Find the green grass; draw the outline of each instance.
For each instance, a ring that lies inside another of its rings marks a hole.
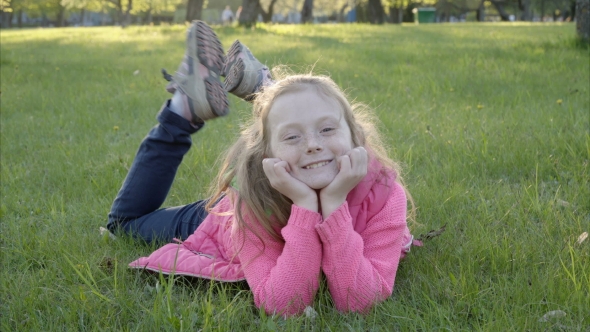
[[[415,249],[400,266],[393,296],[366,315],[340,314],[333,307],[328,292],[322,287],[314,305],[319,317],[283,319],[266,316],[254,307],[252,297],[244,284],[224,284],[149,275],[125,268],[128,262],[154,249],[122,237],[115,241],[99,236],[98,228],[105,225],[110,204],[122,182],[141,139],[155,123],[155,114],[167,96],[159,68],[175,69],[183,53],[184,26],[159,27],[1,30],[1,247],[2,253],[0,318],[2,331],[97,330],[159,331],[164,330],[286,330],[377,331],[402,330],[498,331],[587,330],[590,326],[590,240],[576,244],[579,234],[590,230],[590,81],[589,49],[574,46],[574,24],[555,25],[463,24],[459,25],[381,26],[349,25],[295,26],[260,26],[255,31],[230,28],[215,28],[226,48],[238,37],[269,65],[288,64],[295,70],[329,74],[356,100],[369,104],[378,114],[391,156],[405,166],[406,183],[418,206],[416,235],[447,224],[447,232]],[[185,158],[166,205],[186,204],[204,196],[217,167],[212,166],[220,152],[230,144],[250,106],[232,97],[232,115],[209,124],[194,139],[194,147]],[[563,310],[567,316],[540,323],[538,319],[550,310]]]

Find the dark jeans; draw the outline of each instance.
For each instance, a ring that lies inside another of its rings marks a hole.
[[[187,120],[169,110],[170,100],[163,106],[157,117],[159,124],[152,128],[141,144],[131,167],[109,213],[107,227],[111,232],[122,231],[147,242],[162,241],[170,242],[174,238],[185,239],[193,233],[207,215],[205,208],[206,201],[200,201],[184,206],[160,209],[170,189],[178,168],[185,154],[190,148],[192,143],[190,135],[199,130],[202,126],[195,128]]]

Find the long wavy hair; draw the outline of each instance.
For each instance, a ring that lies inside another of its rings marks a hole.
[[[307,74],[288,75],[278,80],[272,85],[264,88],[254,99],[252,117],[243,127],[239,138],[227,152],[218,175],[211,186],[211,198],[206,208],[210,211],[218,200],[226,194],[233,200],[235,220],[240,230],[248,226],[244,219],[245,213],[256,220],[268,234],[278,241],[284,241],[279,230],[286,225],[290,215],[292,201],[272,187],[263,170],[262,163],[263,159],[270,156],[270,129],[267,125],[268,114],[276,99],[283,95],[311,88],[323,97],[333,99],[341,106],[344,117],[351,131],[353,146],[362,146],[387,169],[397,172],[396,180],[403,184],[399,165],[392,161],[388,156],[376,127],[372,113],[364,104],[350,104],[344,93],[330,77]],[[280,70],[273,70],[274,77],[283,75]],[[414,210],[411,196],[407,193],[409,199],[412,204],[411,214]]]

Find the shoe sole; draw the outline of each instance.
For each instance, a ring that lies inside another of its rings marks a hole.
[[[229,70],[229,72],[226,77],[224,83],[224,87],[226,91],[230,92],[234,92],[243,80],[244,76],[245,65],[242,59],[237,59],[233,64]]]
[[[199,62],[194,64],[198,67],[189,69],[195,71],[198,77],[196,90],[204,92],[204,97],[202,94],[196,98],[187,98],[190,107],[196,115],[203,120],[207,120],[226,115],[229,113],[229,101],[225,90],[220,80],[220,76],[225,62],[225,55],[221,43],[212,29],[205,23],[201,21],[194,21],[187,38],[187,50],[191,48],[191,43],[196,43],[196,57]],[[198,64],[205,66],[208,72],[208,77],[204,78],[200,76]],[[202,105],[199,100],[203,100],[203,96],[208,105]]]
[[[242,81],[244,76],[245,65],[242,59],[237,57],[242,49],[242,45],[237,39],[232,45],[228,51],[227,57],[227,61],[224,68],[224,72],[226,77],[224,82],[224,86],[227,92],[231,92],[235,91]]]

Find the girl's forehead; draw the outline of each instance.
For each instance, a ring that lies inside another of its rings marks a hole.
[[[276,98],[269,110],[266,123],[273,130],[292,125],[299,126],[312,125],[321,121],[332,119],[338,121],[346,121],[344,115],[343,107],[335,98],[331,98],[310,89],[295,91],[284,94]]]
[[[270,106],[270,110],[279,108],[284,109],[292,109],[314,107],[312,106],[321,107],[325,107],[329,106],[332,108],[336,108],[342,113],[342,108],[339,102],[335,97],[327,95],[326,93],[318,89],[315,89],[311,87],[304,87],[304,88],[286,92],[275,98]]]

